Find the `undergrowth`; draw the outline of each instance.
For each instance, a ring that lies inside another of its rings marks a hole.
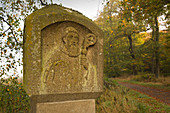
[[[131,76],[124,78],[116,78],[116,80],[124,82],[132,83],[141,85],[146,86],[152,87],[162,90],[170,90],[170,77],[162,77],[156,78],[152,75],[154,74],[140,74],[142,75]]]
[[[29,97],[24,90],[23,87],[22,83],[19,83],[15,77],[14,78],[10,77],[9,79],[3,79],[3,78],[1,79],[0,88],[0,113],[28,113],[29,111],[30,106],[29,103]]]
[[[98,98],[96,100],[96,113],[159,113],[166,113],[170,112],[170,107],[159,102],[147,96],[132,90],[130,90],[118,84],[119,83],[115,80],[107,79],[107,77],[104,81],[104,91],[102,95]],[[2,79],[0,85],[0,113],[29,113],[30,106],[29,101],[29,97],[24,90],[22,84],[17,81],[17,78],[14,78],[10,77],[9,79],[5,80]]]
[[[158,83],[162,83],[162,85],[166,86],[170,86],[170,77],[161,77],[157,78],[152,74],[140,74],[142,75],[137,75],[133,78],[131,80],[142,82],[149,82]]]
[[[138,112],[138,108],[135,105],[135,104],[128,96],[129,89],[124,88],[119,85],[116,81],[112,81],[108,79],[103,83],[105,83],[104,90],[103,94],[96,100],[96,112],[99,113],[125,113],[123,112],[127,113],[131,113],[134,112],[134,113]]]
[[[130,90],[118,84],[117,81],[109,79],[105,79],[105,83],[104,90],[103,94],[96,100],[96,112],[99,113],[159,113],[166,113],[170,112],[170,107],[159,102],[146,95],[142,94],[132,90]]]

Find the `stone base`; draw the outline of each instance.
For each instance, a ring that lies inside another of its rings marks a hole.
[[[37,103],[36,109],[36,113],[95,113],[95,99],[91,99],[87,100],[79,100],[71,101],[55,102],[39,103]]]

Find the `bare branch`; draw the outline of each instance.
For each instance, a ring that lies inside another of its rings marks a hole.
[[[10,27],[7,29],[1,34],[0,35],[1,36],[10,29]]]
[[[45,6],[43,5],[48,5],[46,4],[42,2],[44,1],[40,0],[41,4],[41,5]]]
[[[9,24],[1,15],[0,18],[1,19],[11,27],[12,27],[11,24]]]
[[[14,34],[14,31],[12,29],[12,25],[8,22],[1,16],[0,15],[0,19],[1,19],[10,26],[9,27],[9,28],[3,32],[0,36],[1,36],[10,29],[12,32],[12,34],[16,43],[18,44],[18,42]]]

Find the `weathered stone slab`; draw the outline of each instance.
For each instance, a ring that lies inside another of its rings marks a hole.
[[[93,99],[89,100],[83,100],[71,101],[55,102],[39,103],[37,105],[36,113],[95,113],[95,100]]]
[[[88,93],[89,98],[97,98],[103,90],[103,34],[101,30],[90,20],[84,16],[80,13],[76,11],[56,5],[51,5],[36,11],[27,17],[25,21],[24,38],[24,78],[23,76],[24,83],[24,87],[26,91],[30,96],[34,95],[38,98],[44,98],[48,95],[56,95],[73,94],[79,96],[77,99],[83,99],[86,97],[81,95]],[[73,97],[69,96],[66,98],[69,100]],[[47,97],[45,101],[49,101]],[[95,95],[94,93],[99,93]]]

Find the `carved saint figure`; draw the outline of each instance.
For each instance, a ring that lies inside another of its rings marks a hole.
[[[65,64],[69,61],[63,61],[65,60],[61,57],[65,55],[64,54],[69,56],[70,57],[78,57],[80,54],[79,40],[79,36],[78,31],[74,28],[70,26],[68,28],[67,26],[64,32],[63,37],[61,38],[63,43],[63,47],[61,48],[60,49],[60,50],[62,53],[61,52],[59,57],[58,55],[57,59],[54,53],[54,57],[49,59],[48,64],[47,62],[48,66],[46,66],[46,69],[44,75],[44,82],[47,82],[48,77],[50,77],[53,83],[55,83],[54,79],[55,79],[56,74],[61,74],[59,73],[63,74],[62,73],[63,68],[68,68],[68,65]],[[59,70],[57,70],[58,67],[62,68]],[[70,70],[67,70],[67,73],[69,73],[68,71]],[[66,70],[65,73],[66,75]],[[59,51],[57,52],[59,53]],[[70,63],[69,65],[71,65]],[[54,58],[56,59],[53,59]],[[62,59],[64,60],[61,60]]]
[[[71,57],[76,57],[80,55],[79,40],[79,35],[76,29],[72,27],[67,27],[65,31],[65,35],[66,36],[62,37],[62,41],[63,41],[65,47],[64,50],[61,50],[70,56]]]
[[[89,70],[88,68],[89,64],[87,57],[88,48],[91,46],[95,45],[96,41],[96,37],[94,34],[90,33],[88,33],[84,38],[83,36],[83,41],[81,45],[80,44],[80,37],[78,31],[74,28],[70,26],[68,27],[66,27],[64,31],[63,37],[61,37],[61,39],[63,43],[63,47],[56,53],[52,56],[51,57],[47,63],[48,65],[45,70],[44,77],[44,82],[51,81],[55,84],[55,80],[58,79],[62,80],[62,79],[71,77],[72,81],[78,83],[78,79],[79,81],[81,78],[79,79],[78,78],[80,74],[85,76],[86,77],[88,76]],[[56,78],[54,78],[58,75],[60,75]],[[80,54],[80,58],[79,56]]]

